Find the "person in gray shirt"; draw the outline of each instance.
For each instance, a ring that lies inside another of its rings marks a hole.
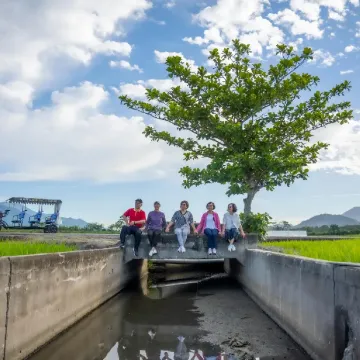
[[[188,209],[189,205],[188,201],[182,201],[180,205],[180,210],[176,211],[173,216],[165,231],[169,232],[171,227],[175,224],[175,233],[177,237],[179,245],[178,251],[183,253],[186,251],[184,246],[188,235],[190,232],[190,226],[192,227],[195,234],[197,234],[197,231],[195,227],[192,213]]]

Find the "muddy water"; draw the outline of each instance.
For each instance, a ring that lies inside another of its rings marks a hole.
[[[207,269],[198,269],[184,268],[180,272],[177,268],[158,272],[152,278],[150,290],[145,292],[130,288],[108,302],[31,357],[30,360],[135,360],[139,359],[204,360],[223,360],[272,359],[305,360],[309,359],[294,342],[257,307],[244,293],[240,288],[223,274],[215,274]]]

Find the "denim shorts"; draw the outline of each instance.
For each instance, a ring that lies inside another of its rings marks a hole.
[[[235,239],[236,242],[239,237],[239,232],[237,228],[232,228],[228,230],[225,230],[225,240],[228,241],[232,239]]]

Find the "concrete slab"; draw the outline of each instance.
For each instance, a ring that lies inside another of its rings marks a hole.
[[[0,258],[0,359],[3,360],[4,358],[5,341],[6,327],[6,320],[7,306],[8,298],[7,300],[9,282],[10,274],[10,263],[8,258]]]

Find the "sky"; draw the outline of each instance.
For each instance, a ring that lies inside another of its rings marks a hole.
[[[138,99],[144,99],[146,87],[154,87],[164,91],[179,83],[167,77],[165,62],[167,56],[179,54],[193,66],[208,66],[207,57],[210,49],[228,47],[234,38],[251,45],[253,60],[269,64],[276,60],[274,49],[278,43],[290,43],[299,51],[307,45],[315,51],[313,61],[306,64],[303,70],[320,77],[319,90],[328,89],[346,79],[352,82],[352,90],[346,97],[352,104],[355,119],[345,126],[333,125],[316,133],[314,138],[329,143],[330,147],[322,153],[318,163],[311,168],[309,179],[296,181],[291,187],[280,187],[272,192],[260,191],[253,202],[253,212],[268,212],[275,221],[286,220],[294,224],[319,213],[339,214],[355,206],[360,206],[360,61],[360,0],[225,0],[37,0],[1,0],[0,5],[0,136],[0,201],[16,196],[63,199],[62,216],[80,217],[87,221],[96,221],[107,225],[113,222],[140,197],[144,202],[144,211],[150,211],[155,200],[160,201],[164,212],[170,217],[182,200],[188,200],[195,219],[199,219],[208,201],[214,201],[221,216],[230,201],[242,208],[242,196],[226,197],[226,186],[213,184],[185,190],[177,170],[184,164],[181,151],[162,143],[153,143],[142,134],[146,125],[152,123],[160,129],[168,129],[166,124],[158,123],[121,105],[117,96],[125,94]]]

